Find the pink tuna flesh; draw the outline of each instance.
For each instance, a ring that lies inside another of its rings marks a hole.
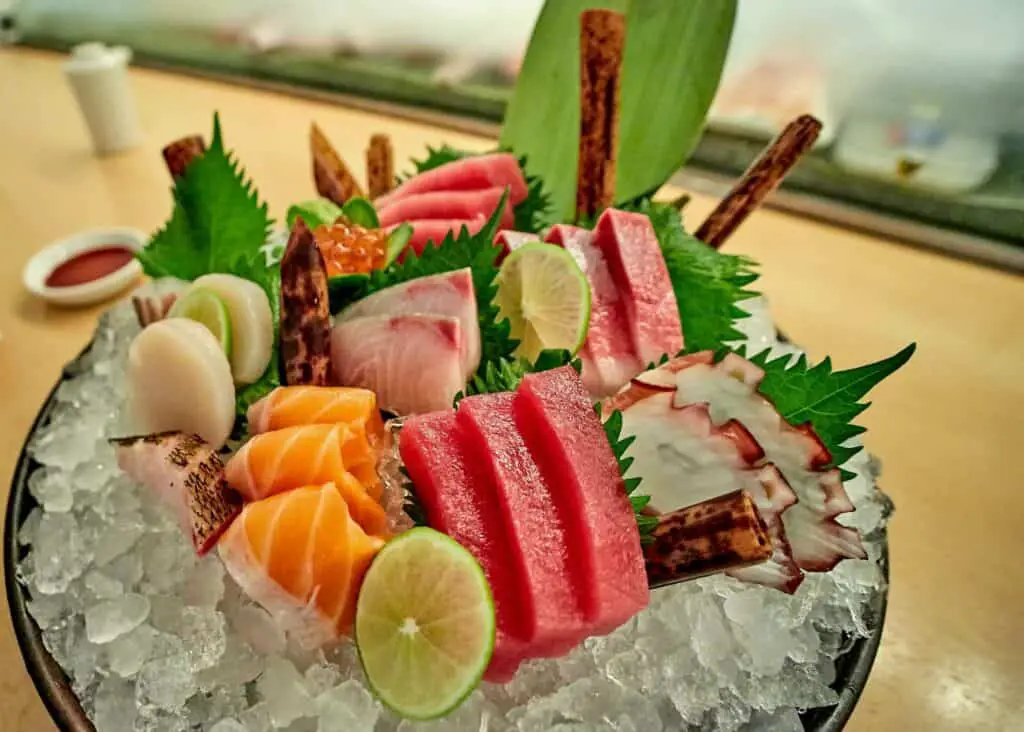
[[[570,558],[583,576],[585,618],[590,625],[590,634],[603,635],[611,632],[646,606],[649,599],[647,579],[634,512],[626,494],[616,459],[581,379],[570,365],[558,369],[526,376],[521,383],[515,402],[517,423],[547,484],[552,488],[553,507],[565,529],[570,549]]]
[[[475,191],[440,191],[416,194],[397,199],[383,208],[378,207],[378,215],[381,227],[386,228],[406,221],[429,220],[473,219],[479,216],[488,218],[494,213],[504,192],[504,188],[494,187]],[[507,201],[500,220],[500,227],[511,227],[514,222],[514,216],[511,202]]]
[[[451,233],[453,237],[458,237],[464,226],[470,234],[476,234],[483,228],[487,221],[485,216],[480,215],[471,219],[457,220],[439,220],[425,219],[405,222],[412,226],[413,230],[405,251],[413,251],[417,254],[422,254],[429,244],[433,243],[435,247],[440,247],[447,235]],[[398,225],[388,228],[389,232]],[[400,259],[405,259],[403,255]]]
[[[551,489],[540,472],[517,428],[514,413],[515,394],[505,392],[469,397],[460,402],[456,419],[465,436],[464,449],[487,471],[488,481],[475,486],[477,502],[495,500],[504,519],[504,529],[510,540],[506,545],[507,558],[521,579],[520,587],[528,628],[528,656],[533,657],[557,657],[569,651],[587,636],[587,625],[584,617],[582,568],[576,559],[572,539],[553,507],[557,504]]]
[[[448,163],[410,178],[391,192],[376,199],[375,206],[380,210],[389,206],[399,199],[416,194],[439,191],[471,191],[495,187],[502,188],[510,186],[510,202],[514,206],[526,199],[528,194],[526,180],[515,156],[509,153],[495,153],[468,157]]]
[[[527,243],[539,241],[539,236],[535,234],[505,229],[498,232],[493,243],[501,249],[497,262],[499,263],[513,251]]]
[[[589,392],[596,397],[606,396],[614,393],[644,367],[635,353],[623,303],[602,254],[593,244],[593,233],[584,229],[567,225],[555,225],[544,240],[565,248],[574,258],[587,278],[591,291],[591,315],[587,339],[580,355],[583,365],[583,379]]]
[[[400,415],[430,412],[450,408],[455,395],[466,385],[463,375],[463,338],[459,320],[453,317],[419,314],[391,316],[384,315],[359,317],[337,323],[331,333],[332,362],[339,385],[366,388],[376,392],[379,407]]]
[[[346,308],[336,318],[337,323],[368,316],[389,316],[419,314],[453,317],[459,321],[462,338],[462,375],[466,380],[476,371],[480,361],[481,347],[477,305],[471,268],[464,268],[459,270],[414,279],[376,292]]]
[[[520,588],[524,581],[516,572],[516,566],[508,560],[511,541],[506,532],[504,519],[483,463],[464,450],[465,440],[457,426],[455,412],[450,410],[408,418],[399,434],[399,451],[420,503],[424,509],[429,526],[450,536],[471,552],[481,565],[490,586],[495,603],[497,628],[493,655],[485,677],[489,682],[500,683],[510,680],[527,653],[527,617]],[[488,492],[481,501],[480,492]]]
[[[613,281],[623,303],[626,319],[636,353],[644,365],[658,362],[663,355],[674,356],[683,349],[683,334],[673,287],[654,230],[647,215],[608,209],[600,217],[594,229],[593,245],[603,254]]]

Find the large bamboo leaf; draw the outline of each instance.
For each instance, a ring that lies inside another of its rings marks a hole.
[[[529,158],[530,173],[540,177],[552,198],[552,219],[570,221],[574,214],[579,126],[579,15],[588,8],[599,7],[626,12],[628,25],[622,85],[616,202],[630,200],[660,187],[685,161],[698,140],[709,107],[719,82],[736,14],[736,0],[548,0],[539,16],[504,123],[500,143]]]

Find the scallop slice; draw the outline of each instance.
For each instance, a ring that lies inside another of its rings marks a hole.
[[[264,373],[271,359],[273,339],[273,318],[269,300],[263,288],[253,282],[233,275],[223,274],[209,274],[195,279],[194,286],[208,289],[221,298],[227,308],[232,327],[231,370],[236,384],[248,384],[257,381]]]
[[[235,394],[230,365],[218,341],[208,329],[196,322],[182,318],[169,318],[149,325],[134,339],[129,350],[127,370],[128,406],[135,431],[146,434],[175,431],[199,435],[216,450],[224,445],[231,433],[235,416]]]

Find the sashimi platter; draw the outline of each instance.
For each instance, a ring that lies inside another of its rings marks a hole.
[[[102,316],[93,344],[68,370],[28,443],[30,508],[17,530],[17,582],[47,652],[60,667],[83,713],[97,730],[334,731],[410,730],[802,730],[811,711],[839,703],[837,671],[850,647],[881,632],[877,600],[885,591],[885,528],[893,505],[877,487],[878,463],[862,449],[860,415],[867,391],[910,359],[914,346],[868,365],[839,371],[779,338],[757,284],[756,263],[721,247],[816,139],[822,125],[807,115],[788,125],[693,233],[683,222],[683,201],[619,191],[626,161],[646,154],[644,135],[619,135],[627,16],[603,9],[579,14],[578,109],[570,174],[545,176],[543,160],[507,141],[483,154],[436,146],[398,175],[390,139],[382,133],[368,141],[365,180],[354,174],[316,123],[311,127],[312,192],[275,225],[215,116],[212,135],[183,137],[162,150],[174,187],[170,217],[137,256],[150,280]]]

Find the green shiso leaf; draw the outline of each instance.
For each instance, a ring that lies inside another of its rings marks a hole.
[[[779,412],[790,424],[797,425],[809,422],[833,457],[830,467],[840,467],[863,448],[843,446],[846,441],[864,432],[864,428],[852,423],[871,403],[860,401],[873,387],[907,363],[916,349],[916,344],[912,343],[893,356],[871,364],[843,371],[833,371],[830,357],[811,367],[804,355],[792,366],[787,367],[791,357],[785,356],[770,360],[768,350],[749,358],[766,372],[758,390],[771,400]],[[843,481],[852,478],[854,474],[843,470]]]
[[[507,189],[492,216],[477,234],[470,234],[466,226],[456,235],[449,233],[441,243],[428,245],[419,256],[410,250],[404,260],[372,272],[363,280],[329,281],[331,312],[337,313],[352,303],[377,291],[421,277],[458,270],[467,267],[471,268],[480,324],[482,351],[481,361],[477,374],[485,378],[489,368],[500,367],[502,360],[510,358],[518,342],[510,337],[510,327],[507,319],[498,322],[498,309],[493,303],[496,292],[495,280],[498,270],[496,261],[500,251],[493,243],[508,194]]]
[[[266,202],[261,202],[253,185],[231,153],[225,150],[218,114],[214,114],[213,138],[209,149],[188,166],[173,188],[174,209],[169,220],[153,237],[146,247],[136,255],[146,273],[153,277],[169,276],[192,280],[209,273],[231,274],[258,283],[267,294],[274,321],[273,354],[267,370],[257,382],[241,389],[236,396],[236,407],[243,417],[248,406],[280,383],[277,352],[280,299],[280,280],[279,261],[264,250],[273,223]]]
[[[481,394],[515,391],[526,374],[550,370],[572,363],[571,353],[567,350],[544,349],[532,364],[525,359],[509,357],[488,363],[486,367],[471,378],[464,389],[457,394],[453,402],[456,406],[464,397]]]
[[[599,6],[627,13],[627,36],[621,86],[620,127],[617,169],[616,203],[621,203],[656,190],[683,164],[701,136],[704,121],[720,79],[736,13],[736,0],[705,2],[698,0],[607,0]],[[503,146],[531,159],[531,172],[541,178],[552,199],[551,216],[554,221],[571,221],[574,213],[580,121],[579,98],[579,19],[581,12],[594,6],[592,0],[548,0],[541,11],[506,114],[500,140]]]
[[[355,197],[346,201],[341,210],[344,217],[350,222],[355,225],[371,229],[376,229],[380,228],[380,224],[376,210],[371,202],[365,198]]]
[[[603,422],[605,432],[619,466],[619,470],[624,479],[625,490],[630,499],[636,517],[641,543],[648,543],[650,539],[650,532],[657,524],[657,518],[640,513],[650,501],[650,496],[636,494],[637,489],[643,480],[639,477],[626,477],[633,462],[632,458],[626,456],[627,451],[635,440],[635,436],[622,438],[623,417],[620,411],[614,410]],[[601,404],[597,403],[595,407],[599,416],[602,416]]]
[[[398,178],[400,183],[417,175],[474,154],[468,151],[460,150],[445,144],[437,148],[428,145],[426,158],[420,159],[412,159],[413,171]]]

